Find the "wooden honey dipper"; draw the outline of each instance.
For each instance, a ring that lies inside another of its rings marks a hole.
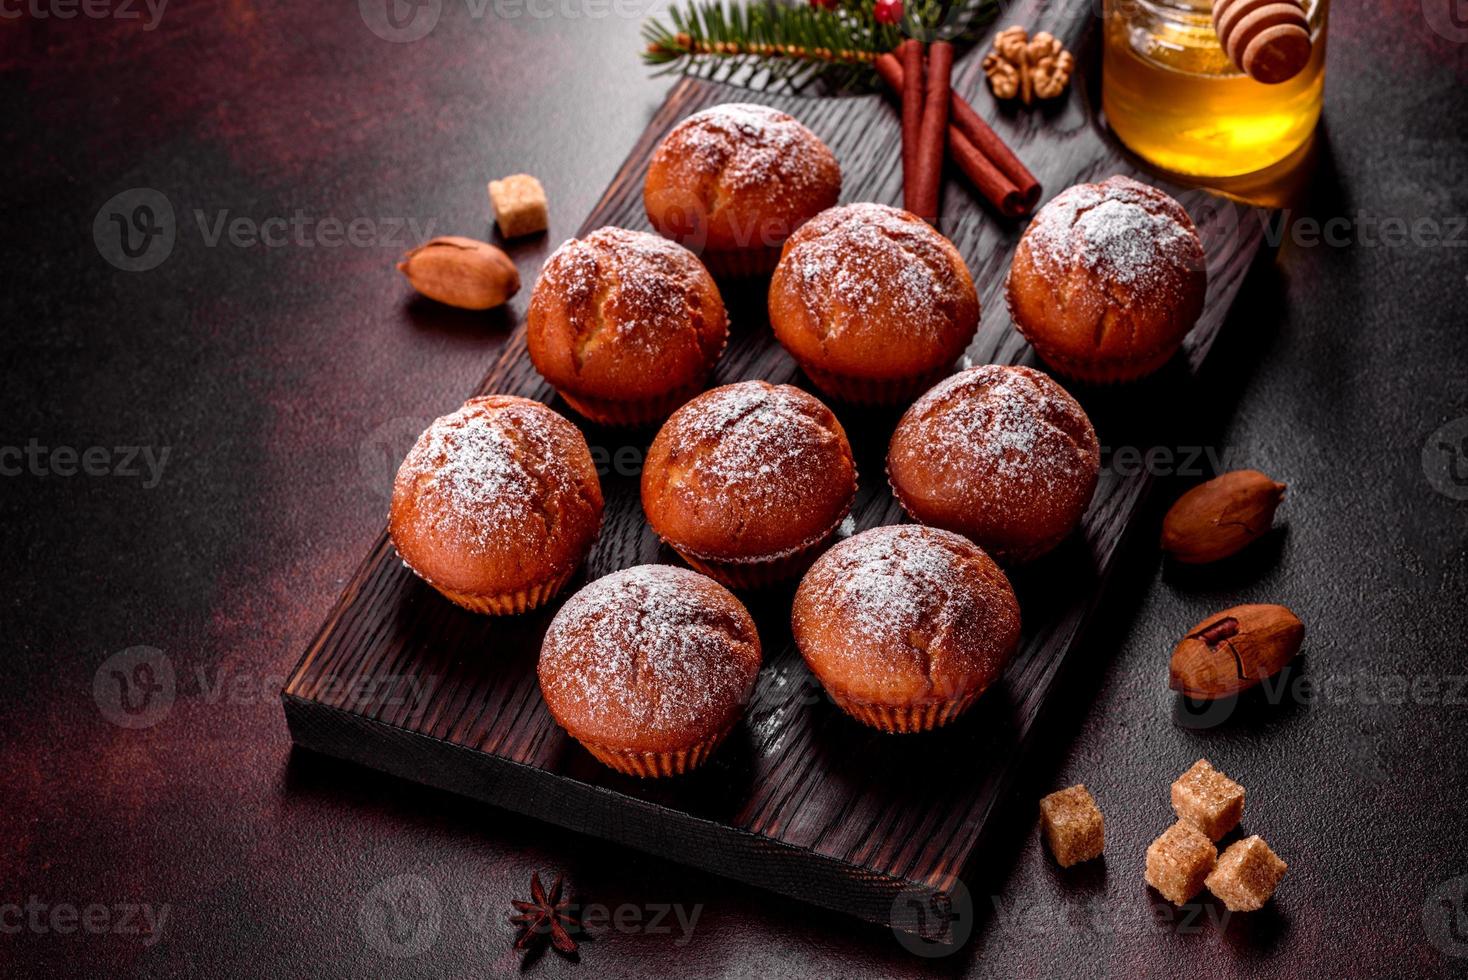
[[[1309,22],[1301,0],[1213,0],[1213,23],[1221,44],[1232,62],[1242,71],[1263,84],[1278,84],[1296,76],[1310,60],[1312,48]]]

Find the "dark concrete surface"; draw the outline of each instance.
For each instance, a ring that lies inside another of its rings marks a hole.
[[[1197,477],[1175,472],[1164,483],[1051,710],[984,864],[968,876],[975,911],[963,949],[945,958],[916,955],[886,931],[290,748],[276,691],[383,522],[391,468],[421,426],[473,388],[521,316],[538,263],[589,211],[666,89],[636,61],[641,6],[443,4],[435,29],[411,44],[379,40],[353,4],[173,0],[156,21],[143,5],[69,17],[61,0],[40,0],[0,23],[0,108],[4,114],[3,363],[0,598],[8,662],[0,791],[0,972],[7,976],[641,976],[1462,975],[1468,962],[1468,842],[1464,838],[1468,544],[1468,182],[1468,15],[1448,0],[1336,5],[1318,166],[1275,254],[1259,260],[1190,405],[1158,407],[1183,417],[1175,460],[1196,446],[1289,483],[1279,531],[1227,566],[1187,573],[1161,563],[1151,542],[1164,504]],[[1214,902],[1174,915],[1139,880],[1144,847],[1169,821],[1166,785],[1200,754],[1249,786],[1246,822],[1291,864],[1276,901],[1262,912],[1225,918]],[[484,180],[521,169],[540,175],[552,199],[551,235],[511,249],[528,286],[506,312],[456,317],[412,301],[390,265],[421,232],[488,235]],[[1308,623],[1305,652],[1282,686],[1202,717],[1181,714],[1164,681],[1173,642],[1208,612],[1241,601],[1283,601]],[[512,953],[506,914],[534,872],[564,872],[597,925],[578,962]],[[1091,787],[1108,815],[1105,861],[1062,873],[1038,845],[1037,797],[1079,780]],[[176,219],[172,247],[122,256],[108,214],[149,216],[148,228]],[[139,682],[148,664],[157,696],[124,712],[113,671]],[[1315,240],[1310,223],[1333,220],[1333,245]]]

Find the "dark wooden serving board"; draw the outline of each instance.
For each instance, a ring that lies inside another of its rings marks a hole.
[[[1146,474],[1106,469],[1081,532],[1048,558],[1013,575],[1026,620],[1021,650],[1004,677],[964,719],[944,731],[918,736],[881,736],[846,718],[822,695],[789,639],[790,588],[747,596],[767,651],[757,695],[741,725],[703,770],[674,780],[642,781],[606,770],[554,725],[540,698],[534,670],[542,633],[557,606],[520,618],[482,618],[455,608],[402,567],[384,533],[362,563],[281,694],[293,739],[310,748],[899,928],[927,930],[973,862],[983,860],[982,835],[1064,660],[1097,600],[1121,540],[1150,483]],[[1201,228],[1211,281],[1207,309],[1180,357],[1155,380],[1116,390],[1078,391],[1107,447],[1176,444],[1157,409],[1190,385],[1261,242],[1263,224],[1254,212],[1141,174],[1104,130],[1093,109],[1096,55],[1087,5],[1035,3],[1010,11],[1005,20],[1053,30],[1093,68],[1061,106],[1012,116],[999,111],[984,88],[977,50],[963,60],[954,83],[1015,147],[1045,185],[1045,200],[1074,183],[1130,172],[1167,188],[1183,201]],[[898,115],[879,97],[809,99],[766,95],[686,80],[674,87],[583,228],[647,226],[640,195],[646,161],[658,139],[677,121],[706,106],[733,99],[774,104],[801,119],[832,146],[846,174],[842,200],[901,203]],[[583,574],[566,590],[631,564],[677,561],[644,524],[635,466],[654,434],[589,427],[554,395],[527,360],[522,331],[515,335],[478,390],[543,399],[582,425],[590,444],[607,454],[605,527]],[[1037,363],[1005,313],[1001,285],[1022,225],[1001,222],[957,180],[945,187],[943,229],[963,253],[980,291],[984,317],[967,357],[972,362]],[[767,328],[763,284],[724,289],[733,325],[730,343],[712,384],[754,378],[808,385]],[[853,523],[858,530],[903,519],[884,479],[884,453],[897,413],[835,406],[852,440],[861,476]]]

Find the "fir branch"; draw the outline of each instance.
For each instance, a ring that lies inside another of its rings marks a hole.
[[[683,0],[669,9],[667,22],[653,17],[644,26],[644,62],[659,68],[661,73],[674,72],[750,87],[801,91],[815,82],[839,90],[875,88],[878,82],[872,63],[877,54],[893,49],[904,37],[945,38],[968,41],[998,8],[996,0],[907,0],[901,24],[882,24],[875,21],[873,0],[838,0],[832,9],[819,8],[805,0],[756,0],[744,5],[735,0]]]
[[[842,88],[867,84],[871,58],[901,40],[897,27],[883,25],[842,7],[829,11],[809,5],[760,0],[745,5],[733,0],[689,0],[686,5],[669,8],[667,25],[655,18],[644,25],[645,61],[665,70],[754,87],[782,87],[798,91],[818,79]]]

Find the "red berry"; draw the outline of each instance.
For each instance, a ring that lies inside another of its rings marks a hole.
[[[878,23],[891,25],[899,22],[903,15],[903,5],[902,0],[876,0],[874,11],[874,18]]]
[[[811,6],[823,9],[828,11],[833,10],[837,7],[839,0],[810,0]]]

